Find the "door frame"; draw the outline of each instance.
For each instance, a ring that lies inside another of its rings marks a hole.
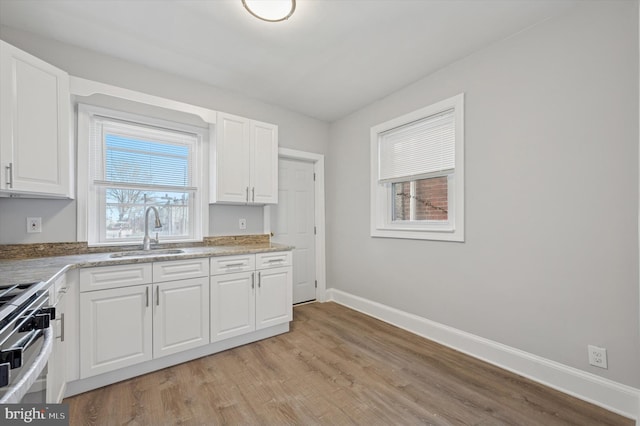
[[[314,164],[315,184],[314,190],[315,204],[314,208],[316,232],[315,239],[315,255],[317,285],[316,292],[316,300],[320,302],[326,302],[325,233],[325,204],[324,181],[324,155],[285,148],[279,148],[278,153],[278,159],[284,158],[308,162]],[[265,206],[264,211],[264,234],[271,234],[271,206]]]

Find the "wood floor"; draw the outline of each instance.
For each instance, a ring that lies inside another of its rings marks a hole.
[[[316,424],[335,425],[351,424],[370,425],[633,425],[632,421],[566,395],[333,303],[301,305],[295,308],[291,332],[69,398],[64,401],[70,405],[70,425],[201,425],[246,424],[279,425],[289,424],[310,425]]]

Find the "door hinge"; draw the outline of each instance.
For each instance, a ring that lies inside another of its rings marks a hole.
[[[315,288],[319,287],[318,286],[318,283],[316,279],[315,281]]]

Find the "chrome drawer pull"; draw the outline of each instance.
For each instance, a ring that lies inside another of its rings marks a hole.
[[[61,320],[61,332],[60,336],[61,338],[61,342],[64,342],[65,340],[65,314],[63,313],[62,312],[60,322]]]
[[[6,166],[7,176],[7,180],[6,185],[8,188],[12,188],[13,186],[13,166],[10,162],[8,166]]]

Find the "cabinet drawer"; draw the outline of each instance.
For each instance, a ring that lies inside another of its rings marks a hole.
[[[291,266],[292,262],[292,251],[286,251],[284,252],[274,252],[260,253],[256,254],[256,269],[261,269],[287,266]]]
[[[209,276],[209,258],[197,258],[195,259],[179,260],[175,261],[155,262],[153,264],[153,282],[163,282],[184,279],[203,277]]]
[[[215,275],[238,272],[253,271],[255,268],[255,254],[247,254],[245,255],[228,256],[216,257],[212,257],[210,267],[211,275]]]
[[[148,284],[152,282],[152,263],[137,264],[106,266],[82,269],[80,271],[80,292],[122,287],[137,285]]]

